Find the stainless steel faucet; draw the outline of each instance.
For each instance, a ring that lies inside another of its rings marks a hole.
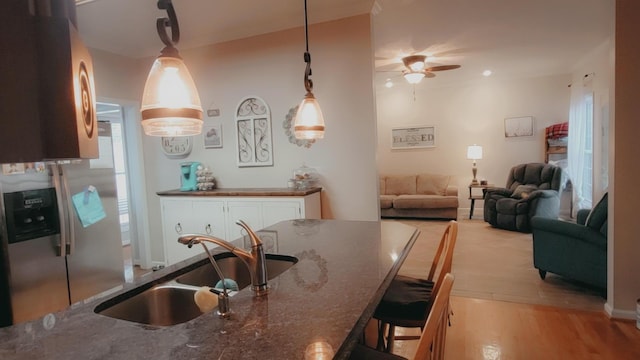
[[[244,262],[248,269],[250,274],[252,286],[255,296],[260,296],[268,294],[267,275],[265,255],[262,242],[253,230],[242,220],[239,220],[235,223],[245,229],[251,241],[251,251],[249,252],[243,249],[239,248],[224,240],[212,236],[199,234],[189,234],[179,237],[178,242],[189,246],[190,247],[196,244],[204,242],[210,242],[220,246],[228,250],[234,254]]]

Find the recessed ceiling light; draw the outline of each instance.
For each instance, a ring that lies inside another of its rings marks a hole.
[[[483,71],[482,75],[486,77],[490,76],[492,73],[492,71],[490,70],[487,70]]]
[[[385,83],[385,85],[388,89],[389,88],[393,87],[394,84],[393,83],[391,80],[392,79],[387,79]]]

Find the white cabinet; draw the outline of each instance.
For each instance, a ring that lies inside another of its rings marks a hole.
[[[178,238],[182,235],[193,233],[204,234],[209,234],[214,236],[223,238],[225,237],[224,206],[224,202],[220,201],[204,201],[200,199],[184,198],[161,198],[162,210],[162,217],[165,260],[167,264],[173,264],[198,254],[202,250],[200,245],[190,248],[188,246],[178,243]],[[206,244],[210,249],[216,246],[212,244]]]
[[[177,242],[179,236],[190,233],[207,234],[230,241],[245,235],[241,227],[236,224],[236,220],[243,220],[256,231],[282,221],[302,218],[321,219],[320,191],[303,196],[254,196],[250,197],[238,196],[162,196],[160,200],[162,209],[163,243],[166,265],[170,265],[193,256],[202,251],[201,246],[190,248]],[[216,246],[212,244],[208,244],[209,249]]]
[[[229,200],[227,203],[227,235],[226,239],[230,241],[234,240],[246,234],[241,233],[242,228],[236,224],[236,220],[242,220],[248,224],[253,230],[257,230],[263,228],[263,224],[261,208],[262,205],[260,201],[246,200]]]

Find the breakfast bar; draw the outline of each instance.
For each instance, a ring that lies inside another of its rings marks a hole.
[[[395,276],[419,234],[416,228],[394,221],[355,221],[299,219],[280,222],[265,229],[271,236],[270,253],[293,256],[299,261],[269,282],[269,295],[256,298],[248,286],[230,298],[231,319],[221,319],[212,311],[185,322],[170,326],[152,326],[108,317],[93,312],[98,305],[149,284],[168,281],[196,263],[206,261],[202,248],[193,246],[193,257],[155,272],[109,294],[74,304],[68,309],[34,321],[0,329],[0,359],[40,358],[53,359],[190,359],[201,358],[224,359],[301,359],[316,354],[341,359],[347,358],[359,338],[391,280]],[[240,238],[232,242],[239,247],[244,247],[245,240]],[[214,248],[213,254],[224,252],[222,248]]]

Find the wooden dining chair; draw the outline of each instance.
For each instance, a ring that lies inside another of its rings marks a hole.
[[[377,348],[390,353],[393,349],[394,341],[401,340],[419,339],[420,336],[414,335],[395,336],[395,327],[418,328],[422,329],[434,300],[433,294],[437,293],[446,274],[451,272],[453,254],[458,232],[458,222],[451,220],[444,231],[437,250],[434,256],[430,270],[426,279],[416,278],[401,275],[397,275],[392,281],[381,301],[374,313],[373,318],[378,320],[378,339]],[[437,272],[438,278],[433,281]]]
[[[416,360],[440,360],[444,359],[446,335],[448,325],[449,305],[451,291],[454,281],[454,277],[451,273],[447,273],[443,278],[435,297],[429,314],[425,321],[416,352],[413,359]],[[371,348],[363,344],[358,344],[352,352],[349,358],[351,360],[401,360],[406,358],[393,354]]]

